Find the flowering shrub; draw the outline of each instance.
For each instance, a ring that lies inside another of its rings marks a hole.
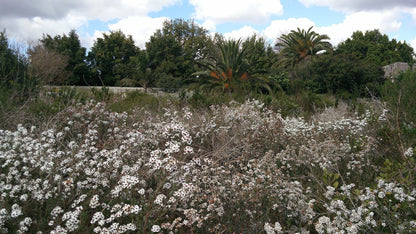
[[[146,232],[234,232],[257,233],[310,232],[329,233],[386,232],[416,231],[416,219],[414,203],[416,192],[413,184],[400,184],[392,178],[380,177],[386,169],[377,153],[378,140],[368,120],[374,119],[369,112],[360,118],[339,117],[322,121],[306,121],[301,118],[285,118],[256,101],[213,106],[206,110],[192,111],[186,106],[182,108],[168,107],[162,114],[136,109],[127,114],[108,111],[105,103],[91,101],[66,108],[59,112],[54,122],[36,126],[18,125],[15,131],[0,130],[0,232],[37,232],[66,233],[70,232],[103,233]],[[406,151],[407,158],[414,158],[413,147]]]

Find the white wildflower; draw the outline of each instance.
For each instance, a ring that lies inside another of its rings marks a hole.
[[[13,204],[12,206],[12,210],[10,215],[11,215],[12,218],[15,218],[23,214],[22,209],[22,207],[17,204]]]
[[[145,189],[141,188],[142,189],[138,190],[138,192],[140,195],[144,195],[145,193]]]
[[[153,225],[151,229],[152,232],[157,233],[161,231],[161,229],[159,225]]]
[[[99,197],[98,195],[94,195],[91,199],[89,205],[90,208],[96,208],[99,204]]]
[[[409,148],[408,148],[404,154],[405,157],[412,157],[414,152],[413,153],[413,148],[411,147]]]
[[[274,226],[269,223],[267,221],[264,225],[264,231],[268,234],[283,233],[282,230],[282,228],[279,222],[275,222]]]
[[[162,205],[163,201],[166,197],[164,194],[159,194],[158,196],[157,194],[156,200],[155,198],[154,203],[159,204],[157,205]]]
[[[104,216],[102,213],[103,212],[95,212],[93,216],[90,223],[93,224],[97,222],[97,221],[104,220],[105,217]]]

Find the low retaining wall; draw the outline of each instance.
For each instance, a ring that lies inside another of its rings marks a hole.
[[[141,92],[145,92],[145,89],[142,87],[122,87],[104,86],[109,89],[109,93],[110,92],[114,94],[119,94],[136,91]],[[164,96],[168,95],[177,96],[177,93],[168,93],[164,92],[157,88],[148,88],[146,93],[151,94],[157,96]],[[103,86],[69,86],[67,87],[74,88],[80,90],[84,90],[89,91],[92,89],[96,89],[100,90]],[[63,87],[64,86],[44,86],[44,90],[46,91],[48,90],[52,90],[56,89],[57,90]]]
[[[416,70],[416,64],[413,65],[413,67],[410,67],[407,63],[401,62],[395,62],[397,63],[390,64],[383,67],[383,69],[385,73],[385,77],[388,78],[394,78],[402,72],[404,72],[410,69],[415,70]]]

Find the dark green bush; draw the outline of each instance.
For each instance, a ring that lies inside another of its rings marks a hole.
[[[384,82],[383,72],[381,68],[358,59],[351,55],[339,54],[341,55],[322,55],[316,58],[316,59],[294,69],[295,82],[299,82],[303,81],[304,88],[316,93],[325,93],[334,94],[344,99],[363,97],[367,97],[371,94],[378,94],[376,87]],[[301,88],[298,83],[291,84],[295,90],[295,91]]]

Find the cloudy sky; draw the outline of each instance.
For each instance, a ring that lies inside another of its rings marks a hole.
[[[282,34],[298,27],[306,29],[313,25],[315,31],[321,34],[327,34],[331,39],[331,43],[335,45],[351,36],[353,32],[358,30],[363,31],[377,29],[393,38],[406,42],[416,49],[416,0],[121,0],[117,1],[113,0],[1,0],[0,9],[0,30],[5,29],[8,37],[24,42],[35,42],[45,34],[53,36],[67,34],[71,29],[75,29],[80,37],[82,44],[87,48],[91,47],[97,37],[101,37],[103,32],[121,29],[125,34],[132,35],[137,45],[143,49],[145,43],[154,32],[161,27],[165,20],[174,18],[191,19],[212,32],[218,32],[223,34],[227,37],[237,38],[250,36],[256,33],[265,37],[271,43]]]

